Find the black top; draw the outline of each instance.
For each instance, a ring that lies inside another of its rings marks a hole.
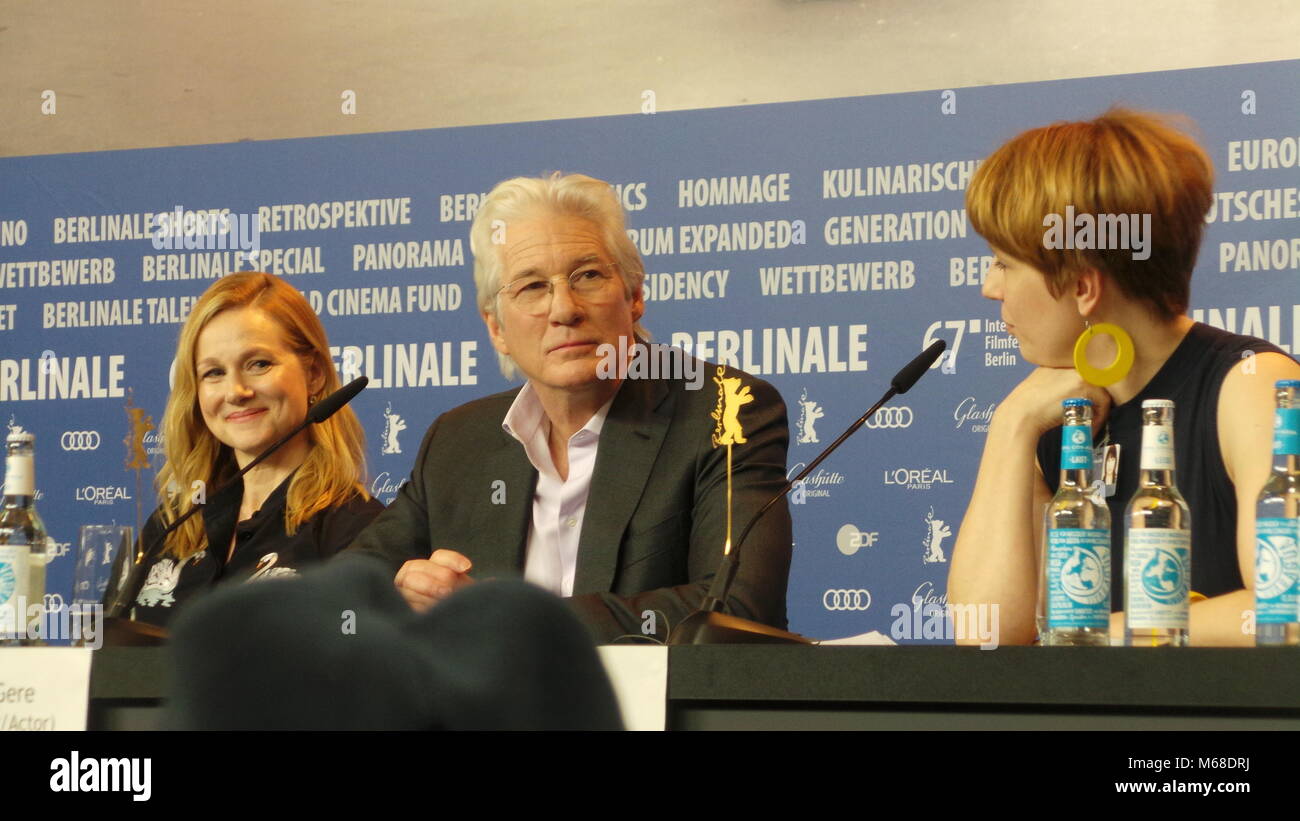
[[[1175,481],[1190,509],[1192,590],[1211,598],[1244,587],[1237,556],[1235,488],[1225,469],[1218,439],[1217,408],[1221,386],[1230,369],[1242,361],[1244,351],[1283,353],[1277,346],[1256,338],[1233,334],[1197,322],[1158,372],[1134,398],[1110,409],[1105,425],[1093,443],[1099,445],[1104,441],[1120,445],[1116,492],[1107,500],[1111,516],[1112,580],[1112,611],[1124,609],[1124,511],[1137,488],[1140,469],[1142,402],[1148,399],[1167,399],[1175,402],[1174,429],[1176,469]],[[1037,456],[1050,492],[1055,493],[1059,485],[1061,427],[1056,427],[1040,437]],[[1099,470],[1094,470],[1094,479],[1100,478]]]
[[[238,520],[243,491],[242,482],[211,498],[201,511],[208,547],[183,562],[166,555],[152,563],[132,611],[133,619],[165,627],[182,603],[225,580],[250,580],[297,574],[299,568],[327,559],[345,548],[384,508],[380,502],[355,495],[343,505],[322,510],[300,524],[293,537],[285,533],[284,510],[292,473],[269,495],[259,510],[243,522]],[[156,511],[143,528],[143,543],[147,549],[164,529]],[[234,551],[226,561],[233,534]]]

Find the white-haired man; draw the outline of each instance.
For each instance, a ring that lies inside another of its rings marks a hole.
[[[625,230],[622,210],[610,185],[580,174],[545,178],[517,178],[498,184],[483,202],[470,232],[479,308],[507,378],[520,370],[527,381],[520,389],[468,403],[438,417],[424,438],[412,475],[392,505],[354,542],[354,548],[381,555],[394,564],[396,585],[413,608],[425,609],[474,579],[520,575],[567,598],[598,641],[608,641],[653,624],[660,636],[697,607],[720,560],[726,532],[726,453],[712,444],[718,395],[714,381],[690,382],[680,371],[650,379],[618,378],[626,372],[610,365],[611,352],[634,350],[644,309],[642,263]],[[770,384],[728,368],[724,376],[741,378],[754,398],[740,411],[745,443],[735,446],[732,496],[736,529],[784,485],[788,436],[785,406]],[[749,536],[727,606],[736,615],[783,627],[792,535],[788,509],[782,503],[769,512]]]

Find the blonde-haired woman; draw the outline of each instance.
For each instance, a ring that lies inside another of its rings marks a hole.
[[[133,607],[134,619],[165,626],[183,602],[222,581],[286,576],[342,550],[383,508],[364,489],[364,436],[355,414],[346,406],[324,422],[308,427],[226,490],[219,490],[231,476],[304,420],[310,406],[339,388],[324,328],[302,294],[282,280],[266,273],[242,272],[219,279],[199,298],[181,331],[177,347],[174,384],[163,418],[165,464],[158,475],[159,507],[143,530],[143,544],[148,548],[164,528],[199,503],[205,507],[178,528],[155,555]]]

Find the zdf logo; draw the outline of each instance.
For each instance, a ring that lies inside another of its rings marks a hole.
[[[874,416],[865,423],[866,427],[873,429],[900,429],[910,427],[913,421],[914,415],[912,409],[906,406],[881,407]]]
[[[60,438],[60,445],[64,451],[90,451],[95,450],[100,446],[101,438],[99,432],[93,431],[64,431]]]
[[[837,533],[836,543],[839,550],[842,554],[850,556],[855,554],[862,547],[874,547],[880,533],[860,531],[854,524],[844,524]]]
[[[866,611],[871,605],[871,596],[869,591],[865,589],[827,589],[823,595],[822,602],[827,611]]]

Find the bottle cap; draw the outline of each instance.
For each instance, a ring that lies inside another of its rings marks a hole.
[[[35,439],[34,433],[23,430],[13,430],[8,434],[7,441],[8,444],[33,444]]]
[[[1143,400],[1141,407],[1144,409],[1151,408],[1166,408],[1170,409],[1174,408],[1175,404],[1172,400],[1160,399]]]
[[[1300,380],[1278,380],[1275,384],[1275,389],[1296,388],[1300,388]]]
[[[1062,401],[1062,406],[1067,408],[1070,407],[1080,407],[1084,406],[1089,407],[1093,406],[1091,400],[1084,398],[1070,398]]]

